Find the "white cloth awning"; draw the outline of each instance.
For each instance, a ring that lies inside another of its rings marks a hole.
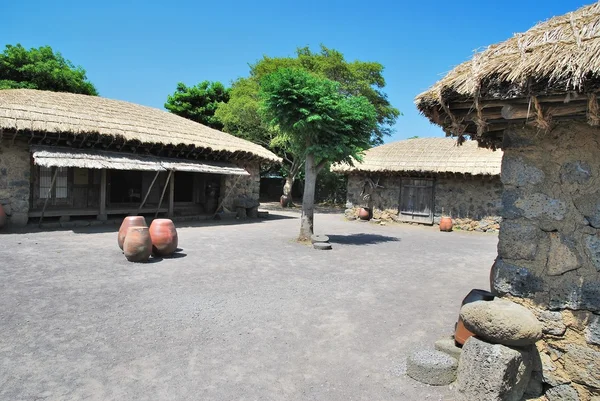
[[[31,151],[36,165],[47,167],[72,167],[96,169],[107,169],[153,171],[180,171],[232,175],[250,175],[246,170],[231,163],[206,161],[184,160],[169,158],[104,151],[88,149],[77,149],[57,147],[37,146],[32,146]]]

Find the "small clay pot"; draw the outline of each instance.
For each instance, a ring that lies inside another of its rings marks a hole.
[[[372,216],[371,213],[371,209],[369,208],[360,208],[358,216],[361,220],[370,220]]]
[[[178,235],[172,220],[168,219],[154,219],[151,224],[149,230],[152,243],[152,254],[159,256],[168,256],[174,253],[178,245]]]
[[[7,219],[7,217],[3,207],[1,203],[0,205],[0,229],[4,227],[6,223]]]
[[[134,226],[128,228],[123,246],[124,254],[128,261],[133,262],[147,262],[152,252],[152,243],[151,241],[148,227]]]
[[[491,301],[495,298],[494,294],[488,291],[479,289],[472,289],[463,300],[461,304],[461,307],[466,304],[478,301]],[[455,328],[454,338],[456,343],[460,346],[464,345],[468,338],[475,335],[472,332],[465,328],[464,324],[462,320],[459,315],[459,318]]]
[[[453,228],[453,225],[452,218],[448,217],[442,217],[440,220],[439,227],[440,231],[449,232],[451,232]]]
[[[147,225],[144,216],[129,216],[125,217],[119,229],[118,236],[118,244],[120,249],[124,250],[124,241],[126,237],[129,227],[147,227]]]

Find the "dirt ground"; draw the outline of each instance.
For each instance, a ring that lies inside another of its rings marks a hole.
[[[177,257],[140,265],[127,262],[116,244],[116,226],[89,227],[67,231],[0,234],[0,400],[423,400],[452,400],[452,388],[422,385],[405,376],[405,357],[413,350],[423,346],[432,348],[435,339],[451,333],[462,298],[472,288],[488,288],[488,273],[496,253],[497,237],[488,233],[442,233],[431,227],[403,225],[380,226],[368,223],[345,221],[340,214],[318,214],[315,220],[315,233],[330,235],[332,251],[319,251],[293,241],[299,230],[298,213],[272,211],[269,219],[251,222],[207,222],[178,227],[181,251]]]

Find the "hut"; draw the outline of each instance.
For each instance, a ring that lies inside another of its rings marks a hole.
[[[0,91],[0,200],[12,226],[23,226],[31,219],[52,218],[64,221],[73,217],[105,220],[112,215],[155,213],[170,216],[200,216],[214,213],[218,207],[233,208],[236,202],[257,204],[259,193],[259,167],[261,163],[277,163],[280,159],[268,150],[252,143],[161,110],[121,101],[83,95],[23,89]]]
[[[433,122],[443,127],[447,134],[460,138],[470,137],[486,148],[502,148],[503,215],[496,261],[491,270],[491,287],[495,293],[510,297],[533,309],[544,326],[545,337],[537,344],[541,354],[544,388],[554,395],[565,394],[566,399],[591,400],[600,395],[600,188],[600,108],[598,102],[600,87],[600,3],[595,3],[562,16],[550,19],[506,41],[489,47],[455,68],[431,88],[416,98],[417,108]]]
[[[457,146],[456,140],[449,138],[413,138],[379,146],[365,151],[361,162],[356,161],[353,166],[345,164],[336,165],[332,170],[348,175],[347,199],[349,207],[371,207],[375,217],[388,216],[398,221],[428,224],[438,223],[442,214],[458,219],[466,228],[487,230],[487,225],[496,225],[501,204],[502,185],[500,179],[500,169],[502,152],[479,148],[475,141],[467,141],[461,146]]]

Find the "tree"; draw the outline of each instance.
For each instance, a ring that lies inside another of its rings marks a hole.
[[[230,98],[229,91],[222,83],[218,82],[203,81],[195,86],[188,87],[183,83],[178,83],[176,90],[173,95],[169,95],[167,101],[164,105],[166,109],[175,114],[219,130],[223,129],[223,123],[215,116],[215,112],[219,104],[228,102]]]
[[[305,183],[303,199],[300,235],[298,240],[308,240],[313,233],[315,187],[317,174],[327,163],[336,162],[352,163],[352,158],[361,159],[360,155],[363,150],[369,147],[373,131],[377,126],[377,109],[365,96],[355,96],[343,92],[338,82],[316,76],[302,69],[288,68],[281,68],[263,77],[259,93],[261,100],[261,112],[270,125],[278,128],[280,136],[290,143],[290,148],[298,155],[304,155],[305,165]]]
[[[38,48],[25,49],[22,45],[18,44],[14,46],[8,44],[0,56],[0,89],[17,89],[22,88],[46,90],[60,92],[67,92],[91,95],[99,95],[96,89],[86,76],[86,71],[80,66],[75,66],[58,52],[54,52],[51,47],[45,46]]]
[[[223,123],[225,131],[268,147],[284,159],[286,181],[283,193],[291,198],[291,189],[295,179],[302,167],[305,155],[294,153],[294,149],[284,136],[278,135],[275,128],[263,121],[259,112],[259,91],[261,78],[282,68],[290,68],[303,69],[317,76],[339,82],[339,92],[348,95],[361,95],[368,99],[375,107],[377,112],[377,123],[372,132],[368,147],[381,144],[384,136],[391,132],[391,127],[400,114],[396,108],[392,107],[382,90],[386,84],[383,75],[383,67],[380,63],[357,61],[347,62],[341,52],[322,46],[319,53],[312,52],[308,47],[296,49],[296,57],[280,58],[271,58],[266,56],[251,66],[250,77],[240,79],[233,84],[230,102],[219,105],[216,115]]]

